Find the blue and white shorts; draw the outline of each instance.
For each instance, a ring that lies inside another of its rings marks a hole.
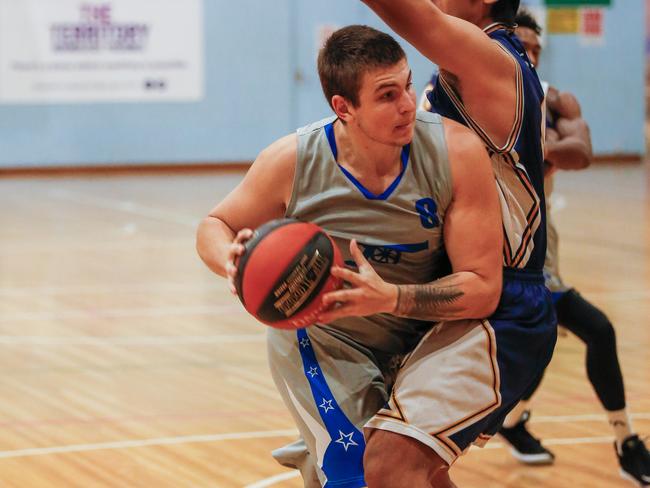
[[[366,486],[363,475],[364,427],[385,430],[411,437],[428,446],[450,465],[473,444],[484,445],[498,430],[507,414],[543,372],[551,358],[556,338],[556,321],[550,295],[540,275],[518,274],[505,277],[502,298],[497,312],[487,320],[470,320],[438,323],[428,332],[409,355],[401,359],[395,375],[392,365],[381,356],[348,338],[318,326],[296,331],[270,330],[269,335],[269,354],[272,374],[285,403],[294,417],[306,447],[274,451],[274,455],[283,465],[301,468],[306,486],[354,488]]]

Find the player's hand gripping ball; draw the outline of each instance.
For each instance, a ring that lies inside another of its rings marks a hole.
[[[322,302],[322,297],[325,293],[339,289],[343,281],[329,274],[332,266],[343,266],[343,262],[339,249],[330,236],[320,227],[311,223],[306,223],[293,219],[280,219],[266,223],[255,230],[252,237],[244,244],[245,252],[236,262],[237,272],[235,279],[235,286],[237,294],[247,311],[263,323],[276,328],[293,329],[306,327],[316,322],[317,318],[326,308]]]

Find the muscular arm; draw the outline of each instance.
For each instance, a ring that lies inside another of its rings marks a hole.
[[[576,98],[572,94],[551,89],[548,98],[549,109],[558,116],[554,132],[547,133],[545,159],[556,168],[568,170],[576,170],[585,168],[591,163],[592,155],[592,149],[590,131],[586,121],[582,118],[580,106]],[[555,137],[548,137],[551,133]]]
[[[199,256],[212,271],[222,276],[226,276],[226,267],[230,247],[237,232],[246,228],[253,229],[270,220],[283,217],[291,194],[296,158],[296,135],[290,135],[276,142],[261,152],[240,184],[204,218],[198,227],[196,245]]]
[[[576,97],[572,94],[568,92],[561,92],[554,87],[551,86],[546,97],[547,108],[559,118],[574,119],[582,117],[581,107]]]
[[[455,89],[459,92],[468,111],[488,133],[495,143],[500,146],[505,143],[514,125],[516,104],[516,92],[515,61],[507,54],[477,26],[458,18],[445,14],[429,0],[362,0],[393,29],[443,70],[453,75]]]
[[[446,249],[452,265],[453,274],[428,284],[414,285],[399,285],[395,315],[433,321],[488,317],[498,305],[502,281],[502,250],[503,242],[501,216],[494,177],[488,156],[480,140],[467,129],[452,121],[445,120],[445,129],[449,150],[449,159],[452,172],[454,196],[445,216],[443,231]]]

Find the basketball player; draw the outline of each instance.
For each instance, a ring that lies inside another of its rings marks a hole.
[[[326,97],[336,115],[311,125],[275,143],[261,153],[242,182],[200,225],[197,245],[200,256],[213,271],[234,280],[234,259],[245,251],[240,243],[251,236],[251,229],[271,219],[284,216],[314,222],[329,232],[359,273],[337,267],[332,272],[350,281],[354,288],[329,297],[342,304],[332,312],[346,317],[324,314],[320,324],[298,331],[269,330],[269,354],[273,378],[308,448],[283,449],[275,456],[284,463],[301,468],[306,486],[362,487],[428,486],[453,487],[446,468],[474,442],[483,443],[499,429],[505,415],[540,373],[550,356],[551,340],[540,341],[536,329],[509,327],[506,318],[495,317],[493,322],[480,319],[493,312],[500,298],[502,229],[494,177],[483,144],[471,131],[456,122],[417,110],[405,53],[391,37],[368,27],[352,26],[333,33],[319,55],[319,72]],[[519,296],[529,298],[538,291],[534,280],[518,282]],[[522,300],[512,296],[506,303],[510,315],[517,314]],[[537,315],[549,321],[550,307],[538,299]],[[364,463],[365,440],[361,430],[366,424],[370,428],[369,447]],[[382,438],[391,446],[381,451],[369,448]]]
[[[525,50],[513,32],[514,18],[519,4],[518,0],[365,0],[363,1],[393,28],[439,67],[439,74],[435,75],[425,108],[469,126],[479,135],[488,149],[497,181],[503,214],[505,242],[504,251],[504,280],[502,304],[515,293],[521,281],[533,280],[537,289],[536,295],[515,314],[504,313],[514,322],[542,341],[554,342],[555,332],[553,317],[547,322],[535,318],[537,306],[553,307],[544,287],[543,268],[546,244],[543,180],[543,150],[542,131],[544,124],[543,91],[535,71],[526,56]],[[508,307],[500,305],[492,319],[500,316]]]
[[[546,156],[547,168],[545,182],[547,201],[547,214],[548,246],[545,266],[546,284],[552,292],[559,323],[586,343],[586,363],[588,376],[601,403],[605,409],[616,438],[615,447],[622,474],[643,486],[650,486],[650,455],[643,442],[633,430],[626,408],[624,384],[617,355],[615,331],[606,316],[597,308],[582,297],[576,290],[565,285],[559,275],[557,233],[550,216],[550,196],[553,190],[555,170],[578,170],[589,166],[592,155],[589,129],[581,114],[581,109],[577,100],[572,94],[558,91],[552,87],[548,89],[547,106],[549,114],[546,135]],[[523,462],[531,464],[553,463],[554,455],[526,430],[526,423],[530,415],[528,408],[530,398],[536,390],[536,386],[511,413],[507,418],[500,432],[513,446],[513,455]],[[530,13],[522,9],[518,12],[516,34],[521,40],[532,63],[537,67],[542,50],[540,39],[542,29]]]

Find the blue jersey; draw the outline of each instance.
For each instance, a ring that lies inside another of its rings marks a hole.
[[[471,128],[484,141],[491,158],[496,178],[503,211],[504,237],[504,267],[542,272],[546,249],[546,221],[543,176],[543,143],[545,119],[544,93],[538,77],[521,44],[512,31],[503,24],[493,24],[484,31],[503,49],[515,59],[517,68],[517,109],[515,122],[508,141],[501,148],[493,142],[485,131],[468,113],[460,96],[444,73],[435,75],[432,80],[432,90],[428,95],[431,110]]]

